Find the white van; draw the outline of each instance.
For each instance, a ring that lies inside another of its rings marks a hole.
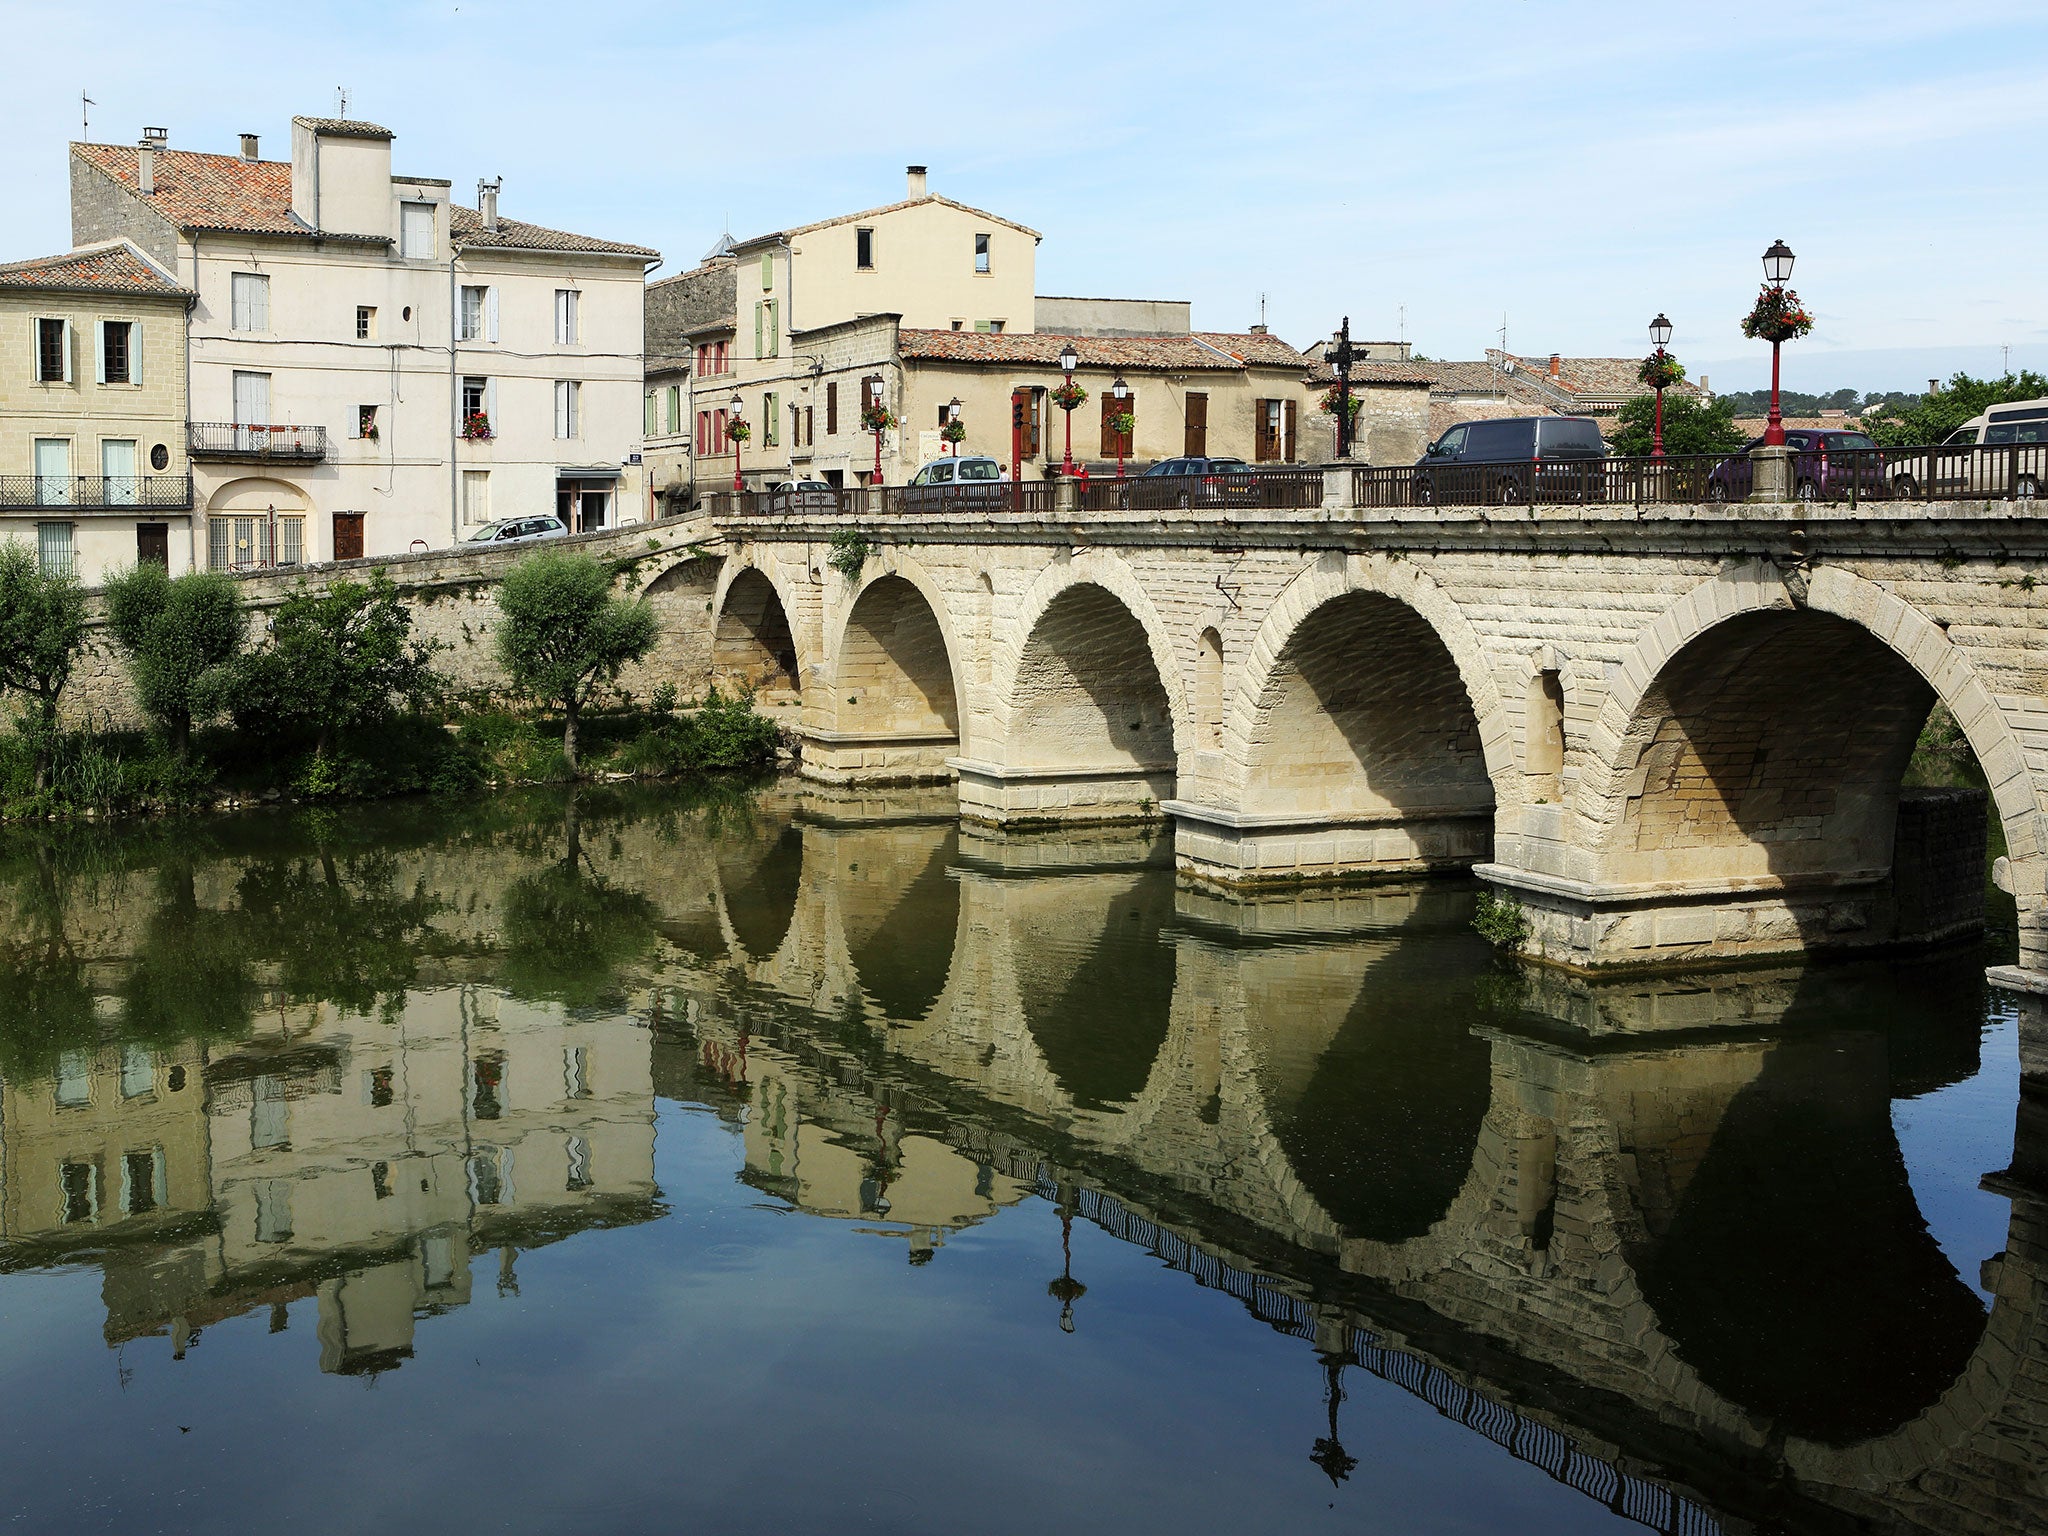
[[[2032,500],[2048,483],[2048,398],[1995,405],[1955,429],[1937,449],[1887,454],[1893,494],[1909,496],[2006,495]]]

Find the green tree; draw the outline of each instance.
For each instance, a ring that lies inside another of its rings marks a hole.
[[[1729,396],[1703,400],[1700,396],[1667,393],[1664,403],[1664,446],[1667,454],[1727,454],[1742,449],[1746,439],[1734,419],[1734,408]],[[1611,451],[1619,456],[1639,456],[1651,453],[1656,397],[1647,394],[1632,398],[1620,410],[1617,426],[1607,434]]]
[[[504,955],[499,978],[514,997],[561,1002],[573,1008],[618,1002],[622,971],[653,953],[658,910],[644,893],[599,874],[583,849],[576,793],[572,787],[564,812],[564,856],[512,882],[505,890],[501,905]]]
[[[0,541],[0,693],[19,692],[29,701],[32,713],[27,727],[34,743],[37,791],[48,790],[56,740],[58,701],[86,644],[85,595],[73,575],[44,573],[35,552],[22,540]]]
[[[129,666],[142,708],[163,727],[180,759],[187,755],[200,679],[210,669],[230,662],[240,650],[246,628],[234,580],[222,572],[195,572],[173,579],[162,566],[148,561],[105,582],[109,630],[129,656]]]
[[[503,618],[496,630],[497,655],[513,687],[526,696],[560,706],[564,715],[563,751],[571,776],[576,772],[579,716],[599,685],[615,681],[626,664],[645,656],[654,643],[657,624],[645,599],[627,600],[613,595],[611,571],[589,556],[545,549],[520,561],[506,577],[497,596]]]
[[[431,661],[441,644],[412,639],[412,614],[388,576],[378,570],[368,582],[337,580],[323,591],[300,589],[281,603],[270,623],[270,642],[204,674],[194,705],[201,710],[225,706],[241,729],[261,736],[311,738],[316,752],[325,756],[338,732],[380,724],[406,710],[421,708],[440,696],[443,684]]]
[[[1983,381],[1958,371],[1943,390],[1902,403],[1888,401],[1864,416],[1864,429],[1882,446],[1913,446],[1938,444],[1966,421],[1996,404],[2048,396],[2048,378],[2031,370]]]

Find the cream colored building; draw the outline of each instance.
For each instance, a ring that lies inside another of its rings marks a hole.
[[[194,556],[191,477],[186,451],[186,325],[193,294],[167,269],[129,240],[113,239],[51,257],[0,265],[0,537],[34,543],[45,568],[68,570],[91,584],[117,569],[152,559],[176,573],[191,569]]]
[[[321,561],[445,546],[494,517],[559,512],[577,529],[641,519],[647,502],[639,468],[644,275],[656,252],[502,217],[497,182],[480,183],[476,209],[455,203],[447,180],[392,174],[391,131],[358,120],[294,118],[290,161],[261,159],[256,135],[244,135],[236,156],[171,149],[158,129],[136,146],[74,144],[70,155],[74,238],[128,237],[197,293],[190,326],[190,446],[197,506],[206,522],[200,562],[218,567]]]

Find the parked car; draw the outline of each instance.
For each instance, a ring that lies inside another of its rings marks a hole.
[[[1607,448],[1596,423],[1587,418],[1546,416],[1499,418],[1461,423],[1446,430],[1416,463],[1413,491],[1416,502],[1513,502],[1586,499],[1591,464],[1606,457]]]
[[[1886,485],[1885,457],[1871,438],[1859,431],[1796,429],[1786,430],[1786,446],[1793,450],[1793,491],[1799,500],[1838,500],[1854,493],[1869,496],[1883,495]],[[1759,436],[1746,444],[1742,454],[1722,460],[1708,473],[1707,496],[1712,501],[1744,500],[1754,488],[1754,466],[1748,455],[1765,441]]]
[[[988,456],[947,456],[923,465],[898,496],[899,504],[907,508],[941,509],[962,506],[1000,505],[1009,485],[1000,461]]]
[[[1935,497],[2009,494],[2024,499],[2035,499],[2048,484],[2048,400],[2038,399],[1994,406],[1958,427],[1936,448],[1898,450],[1888,455],[1890,485],[1893,495]]]
[[[505,543],[567,537],[569,530],[560,519],[552,515],[541,515],[532,517],[499,519],[483,525],[466,539],[465,543]]]
[[[1240,458],[1185,457],[1160,461],[1129,482],[1128,505],[1142,509],[1183,508],[1220,505],[1253,506],[1259,505],[1259,488],[1254,469]]]
[[[804,479],[779,482],[768,486],[761,499],[762,509],[770,513],[787,514],[832,513],[842,510],[841,492],[828,482],[820,479]]]

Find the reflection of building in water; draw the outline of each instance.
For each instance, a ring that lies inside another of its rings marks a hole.
[[[516,1287],[515,1252],[583,1230],[656,1215],[648,1037],[632,1020],[565,1018],[561,1009],[455,987],[407,994],[370,1016],[338,1016],[321,1008],[270,1015],[268,1028],[225,1050],[154,1051],[131,1045],[65,1054],[53,1078],[4,1086],[4,1236],[14,1265],[68,1252],[88,1253],[103,1266],[110,1341],[168,1332],[181,1354],[202,1327],[267,1305],[280,1329],[290,1302],[317,1297],[321,1368],[346,1373],[382,1370],[411,1354],[415,1320],[470,1300],[472,1256],[497,1248],[497,1285]]]

